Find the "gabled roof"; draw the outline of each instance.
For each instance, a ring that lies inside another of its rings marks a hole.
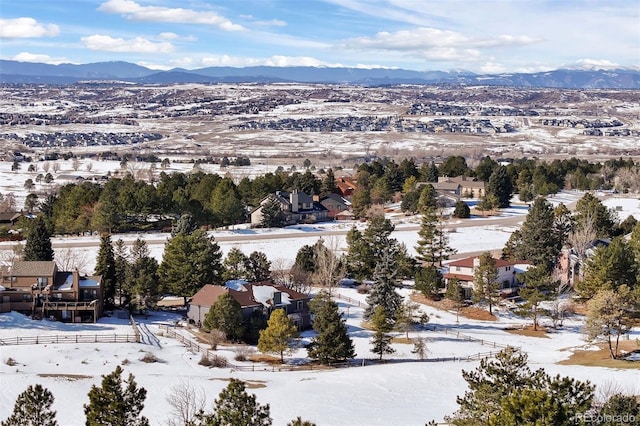
[[[56,263],[53,261],[15,261],[11,270],[11,275],[18,277],[38,277],[53,276],[56,271]]]
[[[18,212],[7,211],[3,212],[0,212],[0,222],[12,222],[16,220],[22,216],[22,213]]]
[[[476,257],[471,257],[455,260],[446,264],[449,267],[454,266],[470,268],[473,268],[474,264],[474,259],[478,258],[478,256],[474,256]],[[521,264],[526,262],[518,261],[510,261],[498,258],[494,258],[495,260],[495,266],[498,267],[514,266],[517,264]]]
[[[263,306],[273,306],[273,298],[275,292],[281,292],[281,304],[287,304],[294,301],[310,299],[310,296],[304,294],[270,282],[261,282],[249,284],[235,284],[231,286],[232,288],[207,284],[200,289],[193,297],[190,303],[191,305],[212,306],[219,297],[224,294],[230,294],[243,308]]]
[[[321,199],[320,198],[320,203],[322,203],[326,200],[330,199],[336,202],[344,204],[348,206],[352,204],[350,202],[338,194],[334,193],[332,193],[325,196]]]

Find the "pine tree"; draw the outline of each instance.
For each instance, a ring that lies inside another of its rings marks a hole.
[[[486,301],[489,305],[489,311],[492,315],[492,306],[495,304],[497,297],[496,293],[499,288],[499,283],[495,282],[498,276],[498,271],[496,265],[496,261],[492,256],[490,252],[484,252],[479,259],[479,265],[475,267],[474,276],[474,288],[476,299]]]
[[[448,234],[445,228],[445,221],[441,212],[439,215],[435,208],[431,207],[423,210],[421,227],[418,233],[420,237],[417,243],[416,250],[418,254],[417,259],[428,265],[435,266],[441,266],[444,260],[448,260],[450,256],[457,251],[449,246],[449,239]]]
[[[95,267],[95,275],[100,276],[104,289],[105,306],[110,309],[114,306],[115,292],[117,280],[116,273],[116,266],[114,252],[110,234],[101,234],[101,240]]]
[[[227,337],[231,339],[239,339],[243,336],[244,330],[244,323],[241,306],[228,292],[219,297],[206,314],[203,324],[205,330],[211,330],[216,329],[224,332]]]
[[[500,166],[496,169],[495,169],[489,178],[486,190],[487,194],[491,194],[497,199],[497,208],[505,208],[510,206],[510,201],[513,191],[513,185],[511,179],[505,166]]]
[[[225,225],[240,223],[244,217],[244,206],[241,200],[241,196],[232,180],[228,178],[224,178],[216,187],[211,196],[211,208],[217,219],[218,223]]]
[[[115,281],[117,285],[117,291],[119,299],[118,303],[120,307],[128,304],[131,296],[126,287],[126,280],[130,265],[129,262],[129,253],[122,239],[118,239],[114,245],[114,258],[116,277]],[[125,300],[123,304],[123,296]]]
[[[375,216],[370,220],[366,229],[362,233],[354,227],[347,233],[347,241],[349,248],[346,261],[348,273],[358,279],[366,279],[371,277],[374,272],[377,263],[381,262],[383,251],[388,250],[393,251],[396,262],[402,254],[397,240],[389,237],[395,228],[391,221],[383,216]]]
[[[272,312],[267,324],[267,329],[260,331],[260,336],[258,342],[258,348],[261,352],[268,353],[275,353],[280,355],[281,363],[284,363],[284,353],[290,351],[290,345],[293,339],[298,336],[298,331],[290,318],[288,318],[284,309],[277,309]]]
[[[438,299],[440,296],[440,290],[444,285],[442,273],[434,266],[430,265],[423,268],[418,269],[415,275],[415,289],[421,292],[424,296],[434,300]]]
[[[432,208],[436,208],[437,204],[436,197],[436,193],[434,187],[430,184],[426,184],[428,185],[424,185],[420,191],[420,195],[419,197],[417,206],[419,210],[423,212],[427,209]]]
[[[184,235],[190,235],[198,228],[191,213],[183,213],[173,225],[171,231],[171,236],[174,237],[181,234]]]
[[[511,252],[514,259],[528,261],[535,265],[544,265],[550,272],[556,262],[561,247],[558,235],[554,232],[555,228],[555,218],[553,207],[548,201],[543,198],[537,198],[530,209],[518,234],[520,240],[508,240],[512,243]]]
[[[576,204],[574,215],[577,227],[584,221],[593,219],[597,238],[608,238],[612,236],[615,225],[612,212],[608,209],[604,205],[600,200],[590,193],[586,193]]]
[[[456,202],[453,214],[453,217],[458,218],[465,219],[470,218],[470,209],[468,205],[463,201],[460,201]]]
[[[158,286],[158,264],[155,258],[151,257],[146,242],[139,237],[134,243],[131,249],[130,257],[131,263],[127,271],[126,284],[127,294],[137,296],[137,304],[139,309],[145,309],[154,307],[160,294]]]
[[[186,298],[193,296],[204,284],[216,284],[222,281],[222,267],[221,260],[222,256],[219,245],[202,230],[197,230],[190,234],[179,233],[166,243],[162,261],[158,269],[159,280],[165,292],[184,297],[186,302]]]
[[[282,227],[285,222],[285,218],[280,204],[277,199],[273,196],[269,196],[262,204],[261,211],[262,215],[261,226],[267,228],[278,227]]]
[[[28,261],[52,261],[54,258],[54,252],[51,243],[51,234],[46,226],[45,219],[41,216],[37,216],[31,223],[28,231],[27,231],[23,260]]]
[[[0,426],[57,426],[56,415],[56,411],[51,410],[54,400],[53,394],[47,389],[38,384],[29,387],[17,397],[12,414],[4,421],[0,422]]]
[[[257,403],[255,395],[249,395],[246,391],[245,383],[232,377],[228,386],[220,393],[218,398],[214,403],[215,406],[213,414],[206,415],[202,413],[198,416],[200,421],[199,426],[269,426],[273,423],[270,414],[270,409],[268,404],[264,405]]]
[[[223,281],[246,279],[247,275],[248,258],[241,250],[236,247],[232,247],[229,251],[226,256],[223,263],[224,270],[222,276]]]
[[[87,426],[148,426],[149,422],[147,418],[141,415],[146,397],[147,391],[143,387],[138,388],[133,375],[129,374],[128,379],[123,381],[121,376],[124,370],[118,365],[113,372],[103,377],[101,388],[93,385],[89,393],[89,404],[84,405]]]
[[[591,406],[594,387],[587,382],[582,382],[566,377],[551,377],[542,369],[532,372],[527,365],[528,356],[513,348],[507,348],[498,353],[495,359],[486,358],[480,361],[480,366],[474,371],[463,371],[463,377],[469,388],[464,395],[457,397],[458,411],[444,419],[450,424],[458,426],[511,425],[569,425],[570,418],[586,413]]]
[[[329,168],[325,176],[322,181],[321,190],[320,196],[326,196],[338,191],[337,190],[336,181],[334,172],[333,172],[332,168]]]
[[[538,321],[540,314],[540,303],[551,299],[555,286],[550,274],[542,264],[529,269],[521,275],[520,280],[524,282],[524,286],[519,290],[519,294],[526,300],[525,308],[532,319],[534,330],[538,330]]]
[[[455,309],[456,313],[456,323],[460,322],[459,321],[459,313],[461,309],[464,305],[464,291],[457,278],[453,277],[448,280],[446,294],[446,298],[450,300],[453,304],[453,308]]]
[[[395,351],[391,346],[392,337],[387,334],[392,328],[392,324],[389,320],[383,306],[377,306],[374,311],[373,315],[371,317],[371,323],[374,330],[374,334],[371,340],[372,352],[379,355],[379,359],[382,360],[383,355],[394,353]]]
[[[271,281],[271,263],[264,252],[254,251],[249,256],[247,262],[247,280],[250,282],[256,282]]]
[[[599,290],[614,289],[622,285],[626,285],[632,288],[636,286],[639,272],[638,265],[626,240],[622,237],[615,237],[608,246],[601,246],[596,249],[594,254],[587,260],[584,275],[584,280],[577,283],[577,289],[580,296],[586,299],[593,297]]]
[[[316,424],[312,422],[304,420],[299,416],[294,420],[290,421],[287,425],[288,426],[316,426]]]
[[[311,342],[307,347],[308,354],[310,358],[315,359],[324,364],[339,361],[351,359],[355,357],[354,345],[352,340],[349,338],[346,323],[336,304],[326,292],[320,292],[310,303],[312,312],[314,316],[313,329],[317,334],[313,337]]]
[[[366,299],[368,305],[365,310],[364,317],[367,320],[371,320],[378,306],[382,307],[382,311],[391,324],[395,323],[396,317],[402,303],[402,297],[397,293],[396,289],[399,285],[397,277],[397,268],[393,257],[393,253],[387,248],[383,253],[381,261],[376,266],[374,274],[374,284]]]

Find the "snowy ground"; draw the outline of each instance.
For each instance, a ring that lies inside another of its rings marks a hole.
[[[507,333],[502,329],[525,322],[502,310],[497,322],[485,322],[463,319],[457,324],[455,314],[426,307],[432,323],[485,341],[484,345],[456,338],[454,333],[427,330],[410,332],[411,337],[427,337],[430,361],[419,362],[411,351],[412,345],[394,344],[396,352],[389,358],[400,362],[326,371],[273,372],[269,370],[249,372],[226,368],[209,368],[198,365],[200,355],[191,352],[174,339],[167,337],[158,325],[174,323],[169,314],[154,313],[146,319],[138,318],[159,338],[159,345],[141,344],[71,344],[28,346],[1,346],[0,383],[0,419],[8,417],[17,395],[29,385],[39,383],[51,390],[56,398],[54,409],[58,411],[59,425],[83,425],[82,405],[88,401],[87,393],[92,385],[100,383],[100,376],[109,373],[126,360],[125,374],[134,373],[137,382],[149,391],[143,414],[155,425],[166,424],[171,414],[166,398],[177,384],[187,383],[205,393],[208,407],[226,385],[224,380],[233,377],[263,386],[248,391],[256,394],[259,402],[270,404],[274,424],[282,425],[299,415],[320,425],[420,425],[431,419],[439,420],[456,410],[455,398],[467,388],[460,371],[474,369],[479,362],[432,361],[437,358],[460,357],[495,350],[491,342],[518,346],[528,353],[532,369],[543,368],[549,373],[567,375],[603,386],[615,383],[627,392],[640,393],[640,370],[625,370],[557,365],[557,361],[568,358],[571,348],[583,348],[585,344],[580,333],[581,318],[567,320],[562,329],[546,338],[526,337]],[[0,338],[40,335],[132,333],[131,327],[123,320],[104,318],[97,324],[72,325],[46,321],[33,321],[15,313],[0,315]],[[369,350],[370,332],[361,328],[362,308],[339,301],[356,347],[358,363],[376,358]],[[139,360],[147,353],[152,353],[162,361],[150,365]],[[340,289],[339,293],[357,300],[365,298],[352,289]],[[300,362],[307,354],[301,348],[287,358],[292,362]],[[244,364],[233,360],[234,351],[223,347],[218,353],[236,364]],[[640,338],[640,329],[634,329],[631,339]],[[10,357],[18,364],[10,366],[6,362]],[[302,337],[303,342],[311,336],[308,331]]]

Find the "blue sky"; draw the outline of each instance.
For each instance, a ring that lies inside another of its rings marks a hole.
[[[122,60],[158,69],[184,68],[192,69],[210,66],[298,65],[402,68],[417,70],[467,70],[482,73],[511,72],[532,72],[567,67],[640,67],[640,0],[45,0],[0,0],[0,58],[32,62],[61,63],[82,63]]]

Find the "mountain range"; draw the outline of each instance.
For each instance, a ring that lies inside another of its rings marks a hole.
[[[398,69],[375,68],[371,69],[339,67],[276,67],[260,66],[239,68],[229,67],[212,67],[190,70],[177,68],[166,71],[154,70],[134,64],[120,61],[83,64],[62,64],[56,65],[5,60],[0,60],[0,83],[9,84],[34,83],[57,84],[71,84],[83,81],[119,81],[144,84],[199,83],[282,83],[287,82],[310,83],[345,84],[372,86],[407,84],[480,85],[521,87],[538,87],[580,89],[640,89],[640,69],[563,69],[534,73],[477,74],[465,71],[417,71]]]

